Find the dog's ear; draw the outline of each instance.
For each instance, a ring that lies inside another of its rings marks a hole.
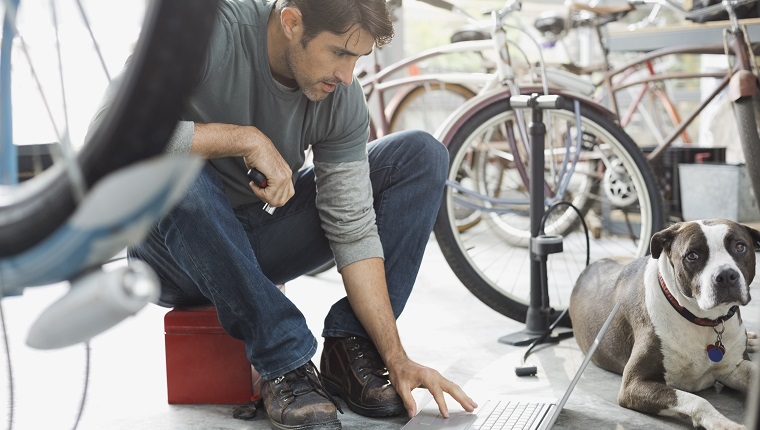
[[[678,223],[653,235],[650,241],[650,249],[652,258],[657,260],[664,250],[669,250],[675,236],[680,228],[680,223]]]
[[[752,243],[755,251],[756,251],[760,250],[760,231],[757,230],[751,227],[744,225],[743,226],[750,235],[752,239],[753,243]]]

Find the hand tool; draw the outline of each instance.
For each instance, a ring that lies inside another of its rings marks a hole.
[[[265,175],[255,168],[250,168],[247,173],[248,178],[252,180],[255,184],[261,188],[266,188],[268,185],[267,179]],[[271,206],[266,202],[262,209],[271,215],[273,214],[276,208]]]

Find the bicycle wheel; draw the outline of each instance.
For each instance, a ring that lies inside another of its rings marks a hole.
[[[433,134],[446,118],[467,100],[475,96],[475,92],[467,87],[459,84],[430,82],[418,84],[404,92],[397,103],[392,103],[390,108],[392,112],[389,123],[390,131],[393,132],[411,129],[421,129]]]
[[[755,198],[760,194],[760,94],[760,87],[757,93],[753,96],[742,97],[734,103],[734,110],[737,121],[738,131],[745,159],[748,176],[750,180]]]
[[[449,181],[434,229],[441,250],[452,270],[468,289],[489,307],[514,320],[524,322],[530,298],[529,241],[530,236],[528,155],[529,147],[516,127],[518,118],[505,96],[485,103],[446,139],[450,155]],[[571,203],[582,212],[593,233],[589,252],[592,260],[604,257],[633,257],[646,255],[650,236],[663,226],[662,201],[653,174],[642,153],[627,134],[606,115],[579,99],[580,118],[576,117],[573,98],[566,95],[560,108],[543,110],[543,121],[546,126],[545,145],[544,189],[547,206],[559,202]],[[548,260],[550,304],[558,310],[567,306],[574,281],[585,266],[586,240],[578,215],[572,208],[557,207],[545,221],[545,234],[562,235],[564,252],[550,255]],[[458,227],[457,215],[462,206],[478,211],[483,221],[464,232]],[[524,109],[523,114],[530,118],[530,111]]]
[[[192,87],[205,55],[205,50],[215,19],[217,2],[202,0],[154,0],[148,3],[142,19],[138,38],[108,110],[96,127],[90,130],[86,140],[71,142],[69,149],[59,151],[57,146],[70,141],[70,121],[76,112],[66,110],[76,100],[94,93],[92,82],[81,78],[84,74],[83,67],[101,67],[100,62],[85,66],[81,63],[82,45],[99,45],[94,38],[87,44],[77,42],[75,58],[72,73],[67,74],[65,45],[58,43],[57,25],[54,39],[57,45],[51,53],[54,62],[42,63],[41,72],[56,71],[59,75],[52,78],[52,83],[60,83],[61,88],[46,88],[51,82],[39,73],[34,77],[42,100],[60,97],[60,115],[47,115],[58,140],[51,151],[58,161],[33,177],[15,186],[3,187],[0,205],[0,257],[15,255],[36,245],[62,224],[74,211],[84,192],[109,173],[136,162],[162,153],[179,117],[184,97]],[[36,8],[23,9],[23,3],[17,12],[18,45],[27,54],[29,69],[34,70],[34,59],[29,56],[26,44],[36,38],[29,35],[36,29],[50,29],[53,25],[34,23],[49,16]],[[78,90],[74,93],[65,91],[69,83],[63,81],[74,76],[80,77]],[[87,30],[91,30],[86,11],[80,8],[68,23],[82,18]],[[57,14],[57,7],[64,8],[63,1],[51,4],[53,19],[71,16],[66,13]],[[33,112],[35,124],[45,124],[44,109]],[[10,116],[10,99],[2,102],[3,117]],[[14,58],[14,69],[23,70],[26,66],[17,52],[18,59]],[[10,80],[10,65],[7,60],[2,66],[4,79]],[[22,103],[14,104],[14,112],[18,111]],[[104,72],[101,76],[108,74],[101,55]],[[10,82],[3,82],[3,88],[10,88]]]

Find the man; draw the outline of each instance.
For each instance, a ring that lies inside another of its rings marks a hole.
[[[411,389],[427,387],[446,417],[445,391],[470,412],[476,405],[459,387],[436,371],[409,360],[401,344],[395,322],[409,297],[439,205],[448,166],[447,149],[423,132],[404,132],[367,144],[369,117],[362,89],[352,74],[357,59],[392,39],[393,30],[385,0],[284,0],[275,4],[259,0],[231,0],[222,2],[206,65],[168,148],[169,152],[197,154],[209,160],[180,203],[156,224],[146,239],[128,250],[129,259],[143,259],[157,271],[162,282],[162,306],[214,304],[224,330],[245,342],[248,357],[265,381],[261,392],[273,429],[341,429],[332,394],[339,394],[354,412],[369,416],[415,415],[416,407]],[[310,360],[318,347],[300,311],[275,287],[319,267],[334,258],[348,296],[333,305],[325,320],[321,377]],[[268,186],[260,188],[246,177],[251,167],[266,175]],[[312,147],[315,165],[302,170],[305,149]],[[272,215],[261,209],[264,202],[277,209]]]

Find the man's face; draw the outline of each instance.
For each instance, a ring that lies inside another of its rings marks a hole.
[[[286,50],[286,56],[287,66],[302,92],[312,101],[324,100],[339,84],[350,85],[352,81],[355,64],[359,57],[371,53],[375,41],[367,31],[356,26],[344,34],[338,35],[328,32],[322,32],[308,42],[305,49],[300,40],[293,40]]]

